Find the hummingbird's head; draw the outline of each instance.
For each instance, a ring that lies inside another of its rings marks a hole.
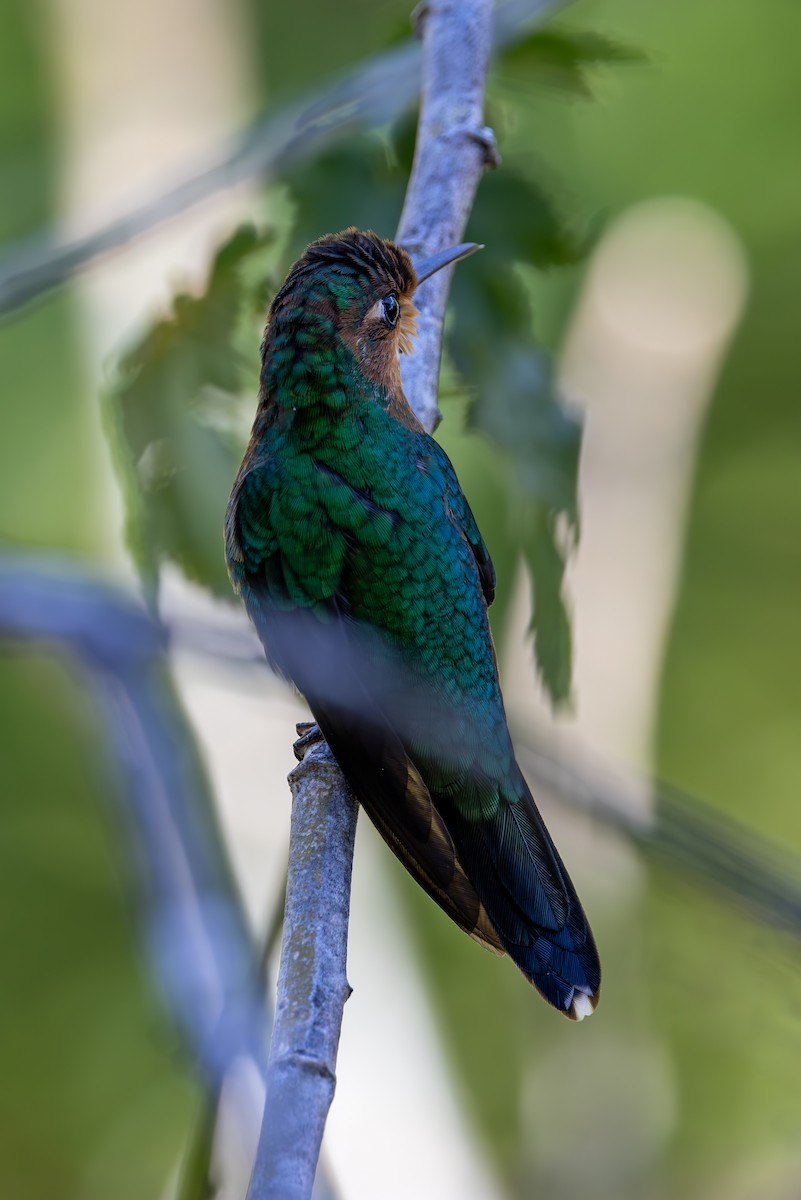
[[[357,371],[390,399],[402,397],[399,354],[412,352],[417,312],[412,299],[419,283],[440,268],[472,251],[474,247],[460,246],[429,259],[417,266],[405,249],[374,234],[352,228],[314,241],[292,268],[272,304],[263,347],[263,383],[268,391],[277,386],[291,389],[302,401],[307,393],[324,402],[329,394],[336,403],[346,365],[355,363]]]

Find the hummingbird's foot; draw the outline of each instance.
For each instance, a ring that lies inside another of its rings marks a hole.
[[[298,762],[302,762],[308,750],[314,745],[324,740],[318,725],[314,722],[305,721],[297,723],[296,730],[299,735],[293,746],[293,751]]]

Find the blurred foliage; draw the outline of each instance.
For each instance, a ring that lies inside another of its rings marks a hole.
[[[0,1194],[20,1200],[114,1196],[126,1200],[157,1196],[170,1169],[189,1116],[187,1076],[174,1067],[174,1042],[135,956],[131,925],[119,876],[120,850],[108,825],[108,791],[115,786],[97,749],[97,724],[82,683],[49,654],[13,652],[0,643],[0,956],[3,964],[0,991]],[[80,307],[71,291],[0,327],[0,375],[3,385],[0,449],[0,543],[106,560],[114,546],[99,450],[102,444],[81,337]],[[0,236],[8,244],[55,222],[60,212],[63,125],[49,33],[36,21],[41,11],[21,0],[0,4]]]
[[[446,417],[440,432],[496,560],[502,585],[492,618],[499,633],[527,528],[536,530],[537,611],[551,632],[537,634],[554,692],[564,691],[568,658],[560,585],[562,554],[575,526],[576,423],[555,401],[546,354],[557,351],[584,275],[579,255],[608,220],[636,201],[656,195],[694,195],[725,215],[744,242],[753,278],[750,305],[718,386],[702,447],[689,520],[682,587],[666,657],[656,754],[658,770],[790,847],[801,848],[797,784],[801,769],[801,678],[797,364],[800,178],[798,151],[800,9],[781,0],[755,5],[643,5],[635,0],[581,0],[560,32],[538,31],[504,56],[490,78],[491,119],[503,137],[504,168],[484,181],[469,232],[489,248],[456,272],[445,376]],[[663,870],[649,871],[645,885],[621,847],[588,829],[589,853],[576,873],[601,942],[606,974],[602,1012],[579,1030],[538,1009],[511,969],[461,939],[387,855],[387,869],[404,895],[454,1068],[479,1132],[514,1195],[564,1197],[782,1197],[795,1194],[801,1109],[792,1071],[800,1046],[797,962],[781,937],[757,928]],[[112,838],[102,823],[108,779],[96,762],[97,729],[74,680],[37,656],[2,659],[0,793],[8,801],[2,852],[2,1130],[3,1190],[26,1199],[162,1195],[186,1136],[191,1090],[136,966]],[[293,229],[277,228],[275,242],[242,232],[221,250],[205,297],[188,297],[128,355],[118,410],[139,561],[151,583],[164,554],[222,595],[221,515],[255,395],[255,312],[303,242],[351,222],[391,235],[397,223],[409,145],[409,125],[347,145],[285,178],[294,206]],[[7,396],[0,447],[2,534],[16,542],[101,557],[115,554],[75,299],[68,293],[0,328],[0,360]],[[55,218],[60,190],[62,100],[53,71],[52,30],[36,26],[36,8],[11,0],[0,9],[1,236],[12,240]],[[409,4],[351,0],[346,8],[299,0],[291,6],[246,3],[235,8],[254,31],[241,52],[270,106],[396,40]],[[525,506],[517,502],[530,441],[544,433],[559,467],[538,452]],[[563,266],[535,276],[512,265],[519,259],[537,267]],[[533,320],[540,346],[518,336]],[[191,27],[174,54],[191,55]],[[634,880],[610,900],[609,881]],[[488,405],[482,371],[500,398]]]
[[[4,1067],[0,1092],[0,1157],[3,1163],[3,1194],[25,1200],[61,1196],[101,1197],[110,1193],[125,1200],[157,1195],[192,1113],[189,1082],[175,1070],[176,1048],[171,1030],[154,1004],[150,982],[133,953],[131,921],[120,874],[119,829],[109,824],[109,792],[116,784],[103,752],[98,753],[96,717],[81,680],[45,652],[0,655],[0,709],[3,725],[3,753],[0,757],[0,794],[3,798],[4,830],[0,850],[0,947],[5,965],[5,984],[0,990],[0,1057]]]
[[[241,443],[233,426],[236,398],[246,387],[254,396],[258,386],[258,372],[252,344],[256,316],[263,311],[270,288],[270,254],[275,236],[244,225],[217,250],[202,296],[176,295],[169,316],[157,321],[121,360],[118,380],[109,398],[110,421],[125,488],[129,543],[149,592],[155,593],[161,561],[171,559],[187,576],[227,599],[232,596],[222,553],[222,516],[241,452]],[[243,336],[251,353],[245,353],[241,345]]]
[[[568,29],[537,29],[504,53],[499,69],[506,82],[516,82],[530,88],[533,83],[539,83],[582,98],[590,98],[593,94],[591,82],[591,68],[603,65],[643,64],[647,59],[641,50],[595,33]]]
[[[537,664],[548,693],[556,703],[569,697],[571,677],[571,632],[561,592],[566,553],[578,537],[577,481],[581,434],[581,423],[566,411],[557,394],[548,357],[530,341],[531,313],[523,286],[508,264],[491,254],[459,289],[455,299],[456,320],[448,344],[463,379],[473,382],[477,393],[469,412],[470,427],[484,433],[499,447],[512,470],[508,475],[509,501],[515,515],[514,528],[531,578],[533,598],[531,623]],[[556,537],[560,516],[565,526],[562,542]]]
[[[4,390],[0,484],[0,538],[43,546],[58,546],[89,554],[103,553],[105,530],[92,496],[99,477],[92,442],[94,427],[86,386],[87,378],[76,339],[77,315],[73,297],[61,296],[47,308],[35,311],[23,323],[0,326],[0,369]],[[57,209],[55,195],[59,154],[57,118],[53,106],[52,83],[30,7],[14,0],[0,8],[0,240],[10,244],[55,220]],[[58,506],[51,503],[52,495],[60,495]]]

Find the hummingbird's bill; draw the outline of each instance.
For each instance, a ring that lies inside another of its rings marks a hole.
[[[435,273],[450,264],[465,258],[477,251],[484,248],[483,244],[473,243],[462,243],[453,247],[447,248],[423,260],[418,260],[411,256],[417,279],[418,285]]]

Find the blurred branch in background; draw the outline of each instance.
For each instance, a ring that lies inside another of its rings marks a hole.
[[[571,760],[551,743],[547,733],[517,724],[515,742],[523,767],[533,783],[548,791],[556,800],[629,838],[642,852],[700,886],[718,894],[721,901],[801,942],[801,859],[702,800],[660,780],[635,777],[629,771],[615,770],[589,753]],[[228,665],[245,674],[268,670],[257,638],[243,620],[239,626],[177,616],[167,622],[171,644],[186,653]],[[651,811],[645,809],[640,801],[644,789],[655,799]]]
[[[658,780],[634,780],[631,775],[616,774],[590,757],[581,763],[571,762],[529,731],[515,740],[528,777],[562,802],[626,835],[648,856],[718,894],[721,899],[752,917],[801,941],[801,860],[700,799]],[[640,796],[644,788],[655,798],[653,813],[644,813],[641,803],[632,803],[636,791]]]
[[[115,768],[122,780],[124,803],[118,814],[136,873],[136,897],[144,945],[154,976],[196,1065],[205,1080],[203,1127],[192,1152],[203,1164],[189,1163],[189,1172],[203,1177],[183,1195],[207,1195],[206,1170],[219,1093],[234,1061],[247,1059],[263,1082],[266,1072],[266,1043],[271,1015],[264,995],[263,964],[251,932],[223,844],[207,782],[167,673],[165,630],[122,590],[63,561],[0,557],[0,639],[44,642],[70,657],[86,673]],[[261,1096],[257,1087],[250,1096],[236,1088],[237,1116],[245,1128],[258,1125]]]
[[[358,66],[353,72],[274,113],[262,117],[215,154],[209,154],[210,163],[178,185],[166,186],[156,197],[81,238],[67,243],[59,242],[53,229],[44,231],[6,250],[0,260],[0,315],[9,314],[67,282],[74,275],[216,193],[255,179],[263,180],[355,133],[390,122],[414,102],[420,87],[420,47],[413,39]],[[508,45],[559,6],[558,0],[505,0],[494,13],[493,46],[496,50]]]

